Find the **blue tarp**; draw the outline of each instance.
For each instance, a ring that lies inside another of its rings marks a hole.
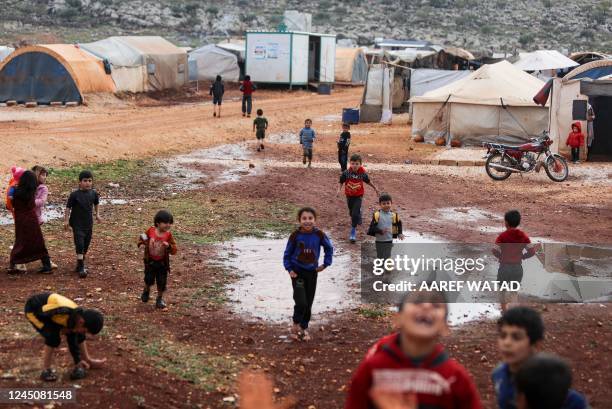
[[[596,67],[576,75],[570,79],[576,79],[587,78],[596,79],[612,74],[612,66],[604,66],[602,67]]]
[[[49,54],[38,52],[27,52],[14,58],[5,65],[0,73],[0,102],[5,102],[9,100],[14,100],[20,103],[35,101],[41,104],[48,104],[52,102],[82,102],[82,98],[73,78],[63,65]]]

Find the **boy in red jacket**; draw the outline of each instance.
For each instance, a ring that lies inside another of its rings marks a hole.
[[[502,281],[506,282],[517,281],[521,283],[523,276],[522,260],[534,256],[536,251],[536,247],[532,245],[528,235],[518,228],[521,220],[521,213],[517,210],[510,210],[504,214],[504,222],[506,230],[497,237],[492,252],[499,261],[499,267],[497,277],[497,281]],[[505,292],[502,295],[501,305],[502,313],[506,311],[508,303]]]
[[[447,306],[442,293],[407,293],[400,304],[395,323],[400,331],[383,338],[370,350],[353,375],[344,409],[360,409],[381,408],[379,402],[391,400],[403,403],[405,407],[436,409],[481,409],[482,405],[473,380],[465,368],[449,357],[439,342],[440,337],[448,333],[447,318]]]
[[[579,158],[580,148],[584,143],[584,135],[581,131],[581,126],[580,122],[574,122],[572,125],[572,132],[570,132],[567,138],[566,145],[571,147],[571,159],[573,163],[579,163]]]
[[[364,183],[370,185],[378,196],[378,190],[371,182],[365,169],[362,165],[362,157],[358,154],[353,154],[350,158],[350,165],[348,169],[342,172],[339,180],[339,184],[337,194],[339,194],[342,186],[344,185],[344,189],[347,201],[348,210],[351,217],[351,230],[349,239],[351,243],[356,243],[356,227],[362,223],[361,212],[362,199],[365,192]]]
[[[249,75],[246,75],[240,87],[240,92],[241,90],[243,94],[242,99],[242,116],[244,117],[245,115],[250,118],[251,114],[252,106],[252,93],[256,90],[256,86],[252,83]]]

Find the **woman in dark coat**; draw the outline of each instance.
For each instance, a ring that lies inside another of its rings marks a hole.
[[[10,272],[24,272],[24,270],[18,270],[14,267],[19,264],[24,264],[38,260],[42,261],[43,267],[38,271],[41,273],[50,273],[52,270],[50,260],[36,212],[35,207],[35,195],[37,187],[37,179],[35,175],[32,171],[27,171],[23,173],[15,190],[12,204],[14,209],[15,231],[15,242],[10,257]]]

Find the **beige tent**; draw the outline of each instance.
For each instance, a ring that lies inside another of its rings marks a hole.
[[[368,64],[363,49],[359,48],[336,48],[335,77],[335,81],[338,82],[356,84],[364,84],[367,77]]]
[[[178,88],[188,83],[187,53],[161,37],[155,36],[114,36],[97,42],[80,44],[81,48],[109,62],[111,66],[111,74],[118,91],[143,92],[161,90],[171,88]]]
[[[423,135],[427,141],[432,141],[441,136],[446,138],[447,144],[452,139],[459,139],[465,144],[479,145],[484,141],[494,141],[510,143],[520,143],[540,134],[547,129],[548,117],[548,108],[536,105],[531,98],[545,85],[542,81],[522,71],[506,61],[490,65],[485,65],[465,78],[411,99],[413,115],[412,135]]]

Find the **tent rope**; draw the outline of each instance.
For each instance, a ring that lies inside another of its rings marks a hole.
[[[529,137],[531,136],[526,130],[520,122],[511,112],[508,108],[510,106],[505,105],[502,97],[500,97],[501,105],[503,109],[507,111],[507,112],[510,116],[519,126],[528,138]],[[499,130],[498,131],[498,136],[501,136]]]
[[[431,125],[438,115],[446,105],[448,102],[451,96],[451,94],[449,94],[447,98],[444,102],[443,104],[432,118],[427,124],[424,128],[427,129]]]

